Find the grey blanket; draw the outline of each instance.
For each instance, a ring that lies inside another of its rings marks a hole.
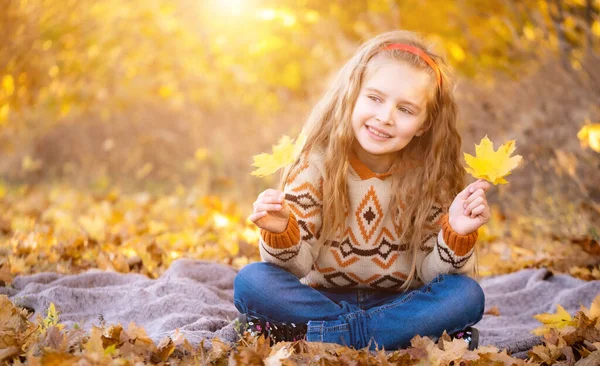
[[[500,316],[486,315],[475,327],[480,330],[480,345],[493,345],[501,349],[505,348],[516,357],[526,358],[526,351],[541,343],[541,338],[529,332],[542,324],[532,316],[542,313],[556,313],[556,303],[561,305],[573,316],[582,304],[588,308],[595,297],[600,294],[600,281],[592,281],[588,282],[563,274],[554,274],[546,269],[527,269],[506,275],[484,278],[481,283],[486,299],[486,311],[496,305],[499,310]]]
[[[123,274],[94,270],[76,275],[62,275],[54,273],[42,273],[30,276],[18,276],[11,287],[0,288],[0,294],[6,294],[17,304],[35,309],[36,313],[43,314],[51,302],[55,303],[60,315],[61,323],[69,326],[77,323],[85,329],[100,323],[100,316],[109,324],[121,323],[125,328],[130,321],[144,327],[150,337],[156,342],[172,334],[178,328],[191,343],[196,344],[201,340],[216,337],[226,341],[233,341],[238,337],[231,322],[239,315],[233,304],[233,280],[237,272],[229,267],[211,262],[180,259],[173,263],[161,277],[155,280],[136,274]],[[556,304],[560,304],[572,314],[579,309],[580,303],[588,308],[596,295],[600,294],[600,281],[585,282],[566,275],[555,275],[544,269],[529,269],[506,275],[482,279],[481,284],[486,295],[486,309],[497,306],[501,316],[485,315],[476,327],[480,330],[480,344],[496,346],[501,349],[506,348],[517,357],[524,357],[527,350],[540,343],[540,338],[529,333],[540,324],[532,316],[536,314],[556,311]]]

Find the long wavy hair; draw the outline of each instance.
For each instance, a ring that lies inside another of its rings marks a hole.
[[[299,164],[300,156],[309,153],[319,153],[324,161],[322,223],[321,231],[316,234],[319,245],[336,238],[337,230],[343,231],[349,205],[347,179],[352,144],[355,138],[351,123],[351,116],[363,82],[369,76],[375,56],[387,58],[406,63],[431,75],[431,94],[426,106],[425,132],[422,136],[413,138],[407,146],[397,152],[397,158],[391,167],[392,193],[390,208],[395,222],[401,230],[400,243],[406,243],[412,258],[411,270],[402,288],[408,288],[416,275],[417,249],[431,229],[427,221],[433,207],[440,207],[446,211],[454,198],[464,187],[464,169],[460,162],[461,138],[456,129],[457,109],[453,94],[452,72],[443,58],[434,53],[422,37],[410,31],[394,31],[381,34],[363,44],[339,72],[333,84],[312,110],[301,132],[306,136],[306,141],[297,160],[283,171],[281,186],[282,191],[295,165]],[[393,43],[409,44],[425,51],[439,67],[442,77],[442,85],[437,85],[435,71],[417,55],[402,50],[384,50],[385,46]]]

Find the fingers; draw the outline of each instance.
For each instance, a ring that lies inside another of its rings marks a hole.
[[[254,207],[258,204],[279,204],[283,202],[283,198],[280,196],[262,196],[264,197],[259,197],[254,203]]]
[[[273,189],[268,189],[259,194],[258,198],[265,197],[279,197],[283,198],[284,197],[284,193],[282,191]]]
[[[282,192],[277,190],[271,189],[267,189],[259,195],[257,199],[253,205],[255,212],[261,210],[257,210],[257,206],[265,204],[282,204],[286,195]]]
[[[492,186],[492,184],[487,181],[482,179],[478,179],[476,182],[472,183],[467,187],[469,192],[472,193],[479,189],[483,189],[486,193]]]
[[[284,205],[285,194],[279,190],[271,189],[267,189],[259,194],[257,200],[253,204],[253,213],[247,218],[251,221],[255,223],[259,220],[267,215],[269,211],[280,211],[283,209]]]
[[[280,204],[272,204],[260,203],[256,204],[255,202],[254,209],[255,212],[268,211],[279,211],[284,207]]]
[[[463,205],[463,208],[468,208],[466,207],[478,198],[483,197],[484,200],[486,200],[485,192],[482,188],[478,189],[474,192],[469,195],[466,199]]]
[[[474,182],[467,186],[463,192],[460,193],[463,194],[464,203],[463,201],[464,214],[468,216],[473,216],[471,214],[474,208],[482,204],[486,207],[487,203],[486,191],[490,189],[492,185],[488,182],[482,179],[479,179],[475,182]]]
[[[248,218],[251,222],[255,223],[259,220],[267,215],[267,213],[266,211],[262,211],[260,212],[256,212],[250,215]]]
[[[485,212],[486,208],[486,206],[484,205],[481,205],[477,206],[471,211],[470,216],[473,218],[483,214]]]
[[[475,213],[475,209],[477,208],[479,212],[479,208],[481,207],[485,208],[487,204],[487,203],[483,197],[477,197],[477,198],[467,206],[463,213],[464,215],[473,217],[477,215],[478,214],[472,215]]]

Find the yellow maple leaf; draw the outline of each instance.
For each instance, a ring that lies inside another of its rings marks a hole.
[[[273,153],[271,154],[263,153],[253,156],[254,163],[251,165],[257,168],[250,174],[260,177],[268,176],[274,173],[278,170],[294,162],[298,155],[300,153],[306,139],[304,135],[300,134],[294,143],[291,138],[287,136],[283,136],[278,143],[278,144],[272,147]]]
[[[596,318],[600,317],[600,295],[598,295],[593,301],[591,305],[590,306],[589,318],[593,319]]]
[[[56,327],[60,330],[64,329],[64,325],[59,323],[59,313],[56,308],[53,302],[51,302],[48,309],[47,313],[47,317],[43,319],[39,318],[38,321],[40,325],[37,332],[45,333],[48,328],[52,327]]]
[[[559,329],[564,328],[568,326],[575,326],[577,322],[561,305],[557,305],[557,310],[555,314],[546,313],[542,314],[534,315],[534,318],[544,324],[531,332],[536,335],[542,335],[550,331],[550,329]]]
[[[598,295],[592,302],[589,309],[585,308],[585,306],[581,305],[581,309],[580,310],[590,319],[595,319],[600,317],[600,295]]]
[[[600,123],[595,124],[585,124],[577,134],[577,136],[580,141],[581,146],[585,148],[589,146],[593,150],[600,153]]]
[[[512,170],[521,163],[522,159],[521,155],[510,156],[516,149],[515,141],[512,140],[500,146],[497,151],[494,151],[493,144],[486,135],[481,141],[479,145],[476,144],[476,155],[474,158],[471,154],[464,153],[464,157],[467,164],[466,171],[477,179],[482,178],[496,185],[509,183],[503,177],[510,175]]]

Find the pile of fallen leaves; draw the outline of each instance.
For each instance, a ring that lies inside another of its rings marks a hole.
[[[235,203],[180,187],[172,193],[158,196],[147,193],[124,194],[117,189],[105,192],[86,192],[63,186],[8,186],[0,182],[0,285],[9,285],[15,276],[42,272],[77,273],[93,268],[129,273],[141,273],[153,278],[160,276],[175,259],[182,257],[210,260],[239,268],[258,259],[258,230],[246,218],[245,212]],[[524,363],[493,347],[483,347],[469,352],[463,342],[443,336],[437,343],[428,338],[415,337],[410,348],[393,352],[358,350],[331,344],[299,342],[278,344],[271,348],[265,340],[244,334],[237,344],[230,345],[215,339],[193,347],[180,332],[154,345],[143,329],[131,323],[127,327],[103,324],[88,331],[76,328],[66,329],[58,322],[58,312],[51,305],[46,318],[32,321],[26,310],[16,307],[5,297],[0,297],[0,362],[9,360],[12,364],[88,365],[152,363],[179,364],[319,364],[447,364],[459,360],[465,365],[519,365]],[[527,267],[547,267],[589,280],[600,278],[600,268],[586,263],[598,263],[597,241],[589,238],[569,242],[556,238],[545,238],[542,242],[518,236],[519,227],[509,227],[494,210],[495,218],[480,231],[479,264],[483,275],[508,273]],[[528,361],[539,364],[600,364],[598,360],[598,299],[590,309],[583,309],[573,317],[559,309],[558,313],[541,315],[538,319],[546,325],[537,332],[544,335],[544,345],[532,348]],[[512,241],[506,240],[506,231],[511,233]],[[527,226],[527,217],[521,221]]]
[[[217,197],[202,195],[194,191],[181,188],[170,194],[158,196],[147,193],[123,194],[116,189],[101,193],[89,193],[62,186],[43,187],[5,186],[0,182],[0,281],[10,284],[14,276],[49,271],[63,273],[78,273],[94,267],[123,273],[136,272],[155,278],[161,275],[175,259],[182,257],[210,260],[239,268],[252,261],[259,260],[258,247],[258,230],[248,221],[234,202],[226,202]]]
[[[370,351],[366,348],[358,350],[333,344],[299,341],[293,343],[281,342],[271,347],[264,337],[252,337],[246,331],[236,344],[228,344],[216,339],[210,340],[211,348],[203,343],[193,347],[178,330],[172,337],[165,338],[156,346],[144,330],[131,322],[126,329],[120,324],[107,326],[103,321],[99,327],[94,326],[88,333],[79,328],[66,329],[59,322],[59,316],[52,304],[48,311],[48,316],[44,319],[38,316],[36,323],[30,322],[26,310],[15,307],[6,296],[0,296],[0,362],[8,361],[16,365],[26,363],[30,365],[132,365],[140,363],[193,365],[203,364],[230,365],[303,365],[307,364],[334,365],[517,365],[533,364],[542,365],[600,365],[600,296],[595,299],[589,309],[582,307],[573,318],[560,305],[556,314],[542,314],[535,317],[544,324],[534,332],[544,336],[542,345],[535,346],[528,354],[528,360],[516,359],[492,346],[482,346],[470,352],[465,342],[459,339],[452,340],[446,333],[436,342],[426,337],[415,336],[408,348],[391,352],[383,350]]]
[[[0,283],[10,284],[15,276],[49,271],[63,273],[77,273],[93,268],[127,273],[134,272],[157,278],[168,268],[172,261],[183,256],[188,258],[210,260],[240,268],[250,262],[259,260],[258,244],[259,230],[246,218],[251,211],[251,205],[242,209],[234,202],[229,202],[214,196],[205,196],[192,189],[177,188],[173,193],[157,196],[146,192],[125,194],[116,189],[100,193],[86,192],[63,186],[7,186],[0,181]],[[480,274],[487,275],[510,273],[523,268],[546,267],[588,280],[600,278],[600,271],[597,266],[600,250],[596,240],[587,238],[574,242],[556,238],[531,238],[521,234],[523,228],[531,227],[531,222],[525,218],[509,225],[497,211],[492,208],[493,219],[480,230],[478,252]]]

